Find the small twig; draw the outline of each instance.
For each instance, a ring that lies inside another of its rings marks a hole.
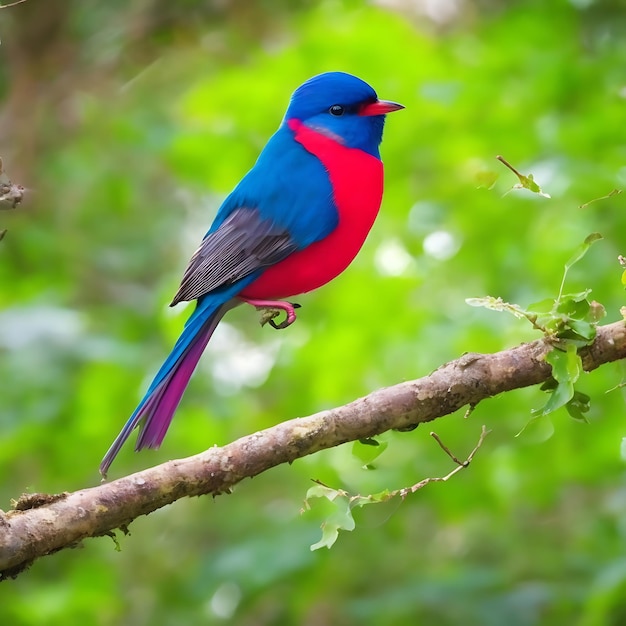
[[[430,436],[434,438],[447,455],[459,466],[464,466],[465,463],[461,461],[455,456],[453,454],[449,449],[442,441],[438,435],[435,432],[431,431]]]
[[[17,185],[10,182],[7,184],[0,183],[0,202],[8,202],[11,209],[15,209],[17,206],[23,200],[25,189],[22,185]]]
[[[501,162],[515,174],[521,179],[520,180],[522,179],[523,175],[513,166],[502,156],[497,154],[496,159]]]
[[[394,496],[398,494],[403,499],[421,489],[432,482],[445,482],[460,471],[468,467],[478,450],[481,446],[485,438],[490,433],[483,424],[480,437],[476,445],[464,462],[458,460],[442,442],[438,436],[433,432],[430,433],[440,446],[457,465],[453,470],[443,477],[430,477],[422,480],[410,487],[394,491],[390,496]]]
[[[313,479],[316,484],[331,490],[338,496],[348,498],[351,507],[356,506],[361,506],[367,502],[376,503],[389,501],[399,495],[403,500],[410,494],[412,494],[433,482],[446,482],[453,476],[460,471],[468,467],[489,432],[483,424],[481,434],[477,443],[464,462],[459,460],[442,441],[436,433],[432,432],[430,434],[437,442],[442,449],[457,465],[453,470],[443,477],[432,477],[426,478],[411,486],[391,491],[381,496],[380,494],[363,496],[359,494],[351,495],[346,491],[341,489],[335,489],[331,487],[319,480]]]
[[[522,174],[503,157],[497,154],[496,158],[515,174],[519,180],[519,184],[514,185],[509,191],[516,189],[526,189],[532,192],[550,199],[550,195],[542,191],[540,186],[535,181],[532,174],[526,175],[528,176]]]
[[[622,189],[613,189],[612,191],[605,195],[591,200],[583,204],[579,205],[578,209],[583,209],[595,202],[613,197],[622,193]]]
[[[12,183],[4,170],[2,158],[0,158],[0,203],[5,202],[9,203],[9,208],[15,209],[19,203],[23,200],[25,190],[24,186]],[[0,6],[0,8],[4,8],[9,5]]]
[[[21,3],[25,2],[27,0],[16,0],[12,2],[12,3],[4,5],[0,5],[0,9],[9,8]]]
[[[464,419],[465,419],[469,418],[476,408],[478,404],[479,403],[470,403],[464,415]]]

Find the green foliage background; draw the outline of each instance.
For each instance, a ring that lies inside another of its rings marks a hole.
[[[0,12],[0,95],[3,99],[0,150],[10,177],[32,189],[20,210],[0,213],[0,228],[10,229],[0,246],[0,508],[24,491],[58,492],[98,484],[98,463],[178,335],[188,311],[166,308],[183,269],[224,196],[248,169],[280,121],[292,90],[312,74],[336,68],[355,73],[373,84],[381,97],[405,103],[407,110],[389,117],[382,150],[386,168],[386,193],[380,218],[360,257],[343,277],[318,292],[304,296],[298,324],[283,333],[259,327],[256,312],[244,307],[230,314],[203,359],[161,450],[134,454],[129,444],[111,469],[112,478],[228,441],[284,420],[348,402],[374,389],[424,375],[465,351],[492,352],[537,338],[530,325],[506,315],[468,307],[464,298],[492,295],[524,305],[557,295],[564,262],[591,231],[605,236],[567,276],[570,292],[591,288],[614,322],[625,299],[616,255],[626,252],[626,194],[578,207],[626,184],[626,12],[619,0],[531,0],[524,2],[249,2],[66,2],[64,8],[33,0]],[[402,487],[450,471],[451,464],[424,429],[382,436],[389,446],[372,471],[364,470],[348,445],[281,467],[238,486],[232,496],[183,501],[133,523],[118,552],[107,537],[38,561],[18,579],[0,584],[0,623],[21,625],[348,624],[618,625],[626,620],[626,477],[619,447],[626,432],[623,391],[624,366],[619,362],[583,377],[578,387],[593,398],[588,424],[572,421],[563,410],[517,434],[546,399],[536,387],[482,402],[468,420],[460,412],[431,426],[460,458],[473,448],[483,423],[492,431],[471,467],[448,483],[431,485],[410,498],[356,511],[357,530],[342,534],[332,550],[310,551],[328,509],[322,501],[299,515],[311,478],[361,494]],[[518,180],[494,158],[498,153],[535,178],[552,199],[510,189]],[[57,42],[47,31],[30,41],[23,33],[55,10]],[[31,45],[53,51],[21,64]],[[479,184],[497,173],[492,190]]]

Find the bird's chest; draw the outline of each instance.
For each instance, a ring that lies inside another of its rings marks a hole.
[[[336,137],[321,130],[313,129],[296,120],[290,120],[289,125],[294,132],[295,140],[320,161],[328,174],[333,192],[334,202],[339,214],[341,222],[349,223],[358,228],[370,228],[376,217],[382,197],[383,187],[383,165],[379,159],[361,150],[347,147]]]
[[[346,147],[331,137],[321,134],[301,124],[295,131],[295,139],[320,160],[326,171],[330,180],[334,204],[338,213],[338,225],[324,238],[291,255],[276,265],[268,268],[254,283],[244,290],[243,294],[248,297],[265,298],[284,298],[313,290],[327,283],[346,269],[361,248],[377,216],[383,194],[383,165],[379,159],[363,151]]]

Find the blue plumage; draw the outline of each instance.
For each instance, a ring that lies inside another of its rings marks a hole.
[[[293,140],[293,133],[284,123],[271,138],[253,167],[237,186],[223,204],[216,217],[217,227],[232,210],[241,207],[257,208],[261,217],[287,232],[299,250],[328,235],[337,226],[338,214],[333,201],[333,191],[327,173],[319,160],[302,146]],[[216,230],[214,224],[209,232]]]

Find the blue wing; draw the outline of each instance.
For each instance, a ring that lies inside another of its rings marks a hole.
[[[310,153],[300,144],[294,140],[293,132],[284,123],[270,140],[251,171],[245,176],[226,201],[215,221],[223,219],[222,215],[239,206],[256,206],[262,217],[288,232],[299,250],[327,236],[337,227],[339,217],[333,198],[333,191],[327,171],[317,157]]]

